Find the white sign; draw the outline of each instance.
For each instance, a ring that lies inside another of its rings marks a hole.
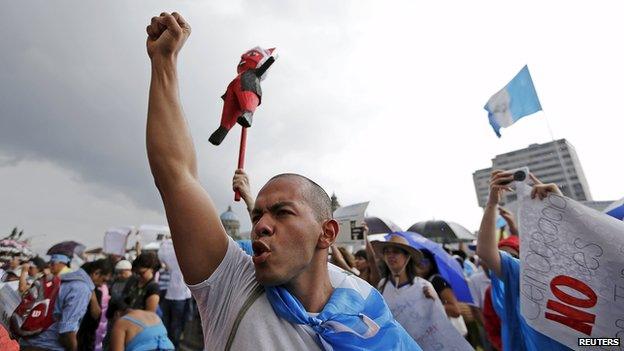
[[[521,313],[531,327],[573,349],[578,349],[578,338],[620,338],[624,343],[624,222],[596,211],[568,198],[552,194],[542,201],[528,197],[531,188],[524,184],[518,184],[518,191],[520,195],[519,218],[521,246],[521,269],[520,273]]]
[[[388,304],[394,317],[412,337],[424,351],[436,350],[437,351],[456,351],[473,350],[472,346],[465,339],[456,329],[448,318],[439,297],[435,299],[426,298],[422,292],[425,282],[421,279],[416,279],[410,289],[410,291],[419,291],[415,294],[407,294],[400,289],[399,295],[405,296],[397,296],[388,301]],[[384,297],[386,297],[388,292],[384,292]]]
[[[0,324],[4,325],[7,330],[9,327],[9,320],[14,311],[17,307],[21,301],[21,298],[17,291],[18,282],[17,281],[13,282],[5,283],[0,283]]]
[[[365,240],[363,228],[365,213],[369,201],[338,208],[333,214],[334,218],[339,224],[339,232],[336,244],[347,245],[361,246],[365,245]]]
[[[128,236],[131,233],[132,229],[131,227],[119,227],[117,228],[112,228],[106,231],[104,238],[103,252],[107,254],[113,254],[123,256],[125,255]]]
[[[166,238],[170,237],[170,231],[168,226],[160,225],[152,225],[144,224],[139,227],[137,234],[137,239],[143,247],[150,243],[157,241],[161,241]]]

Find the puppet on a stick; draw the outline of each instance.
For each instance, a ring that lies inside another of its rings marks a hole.
[[[222,97],[224,101],[220,125],[216,131],[210,136],[209,141],[215,145],[219,145],[224,139],[232,127],[237,123],[242,126],[241,139],[239,153],[238,166],[239,170],[244,168],[244,163],[246,144],[247,128],[251,127],[255,110],[261,103],[262,93],[260,83],[265,77],[268,69],[275,60],[275,56],[272,55],[275,49],[274,47],[267,50],[256,47],[243,54],[237,68],[238,76],[229,84],[225,93]],[[240,194],[235,193],[235,201],[240,201]]]

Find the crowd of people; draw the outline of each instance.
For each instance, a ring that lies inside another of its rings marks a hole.
[[[165,241],[157,252],[141,252],[131,261],[117,255],[111,255],[84,263],[79,267],[72,267],[74,252],[54,253],[47,262],[38,256],[23,260],[18,253],[7,263],[3,270],[2,283],[18,281],[18,291],[24,303],[28,304],[48,299],[53,306],[49,309],[50,323],[35,319],[30,309],[21,324],[11,322],[10,329],[19,340],[21,350],[172,350],[178,347],[183,328],[190,315],[191,301],[190,290],[186,286],[176,262],[172,262],[164,251],[170,242]],[[53,286],[59,284],[56,292],[47,291],[44,286]],[[30,322],[41,326],[35,329],[25,327]]]
[[[195,152],[178,94],[177,57],[192,29],[178,13],[165,13],[153,18],[148,28],[147,50],[153,67],[147,124],[147,151],[151,170],[166,211],[172,240],[164,242],[158,253],[141,252],[132,262],[114,254],[71,268],[72,253],[54,253],[47,262],[37,256],[20,265],[19,256],[6,263],[4,281],[19,281],[18,290],[25,297],[42,291],[41,284],[58,285],[52,322],[39,332],[18,337],[22,350],[171,350],[179,347],[186,321],[196,315],[200,317],[205,350],[508,350],[565,350],[569,348],[530,327],[520,312],[520,251],[519,230],[513,214],[500,205],[502,194],[512,190],[513,173],[500,170],[492,172],[489,195],[474,249],[462,245],[437,251],[416,246],[405,232],[389,233],[383,241],[366,241],[366,246],[354,252],[335,244],[340,227],[332,216],[330,196],[316,183],[303,175],[287,173],[273,177],[253,196],[248,175],[241,169],[235,171],[232,187],[245,201],[252,224],[251,241],[235,241],[226,234],[209,193],[200,185]],[[469,288],[470,301],[464,301],[456,281],[450,279],[440,265],[442,255],[460,269],[461,282]],[[552,193],[561,194],[556,184],[544,184],[530,174],[531,196],[542,200]],[[506,220],[503,227],[496,225],[499,216]],[[174,250],[175,254],[162,254],[161,250]],[[434,327],[422,323],[435,319]]]
[[[222,324],[209,307],[225,306],[236,290],[230,285],[240,283],[249,284],[250,277],[241,280],[243,272],[237,272],[246,266],[248,273],[254,275],[253,262],[266,250],[247,240],[237,241],[235,247],[245,253],[226,268],[221,265],[217,268],[226,270],[219,279],[229,287],[211,306],[205,304],[212,297],[204,289],[210,279],[187,287],[175,255],[163,254],[168,249],[173,253],[172,240],[165,240],[158,252],[142,252],[132,260],[114,255],[84,263],[79,267],[71,267],[73,253],[54,253],[47,262],[37,255],[22,263],[18,253],[4,265],[2,282],[18,281],[18,292],[26,297],[39,287],[38,282],[52,281],[53,277],[59,277],[60,285],[54,309],[54,323],[39,333],[18,339],[22,350],[166,350],[178,348],[185,322],[192,317],[191,306],[199,304],[203,325]],[[454,257],[463,270],[473,301],[469,304],[459,302],[450,283],[440,274],[434,253],[425,249],[417,249],[400,233],[390,233],[384,241],[366,241],[366,247],[353,253],[343,247],[328,242],[326,259],[333,265],[377,288],[395,319],[413,339],[417,339],[423,326],[410,316],[426,310],[428,302],[452,324],[454,332],[466,340],[465,349],[508,350],[567,349],[566,347],[528,327],[519,312],[518,275],[519,242],[517,225],[512,214],[498,205],[502,191],[512,190],[504,183],[511,177],[508,173],[496,171],[492,177],[490,198],[483,217],[476,252],[462,245],[458,251],[445,248],[445,254]],[[234,173],[232,188],[240,193],[256,227],[258,220],[257,201],[252,194],[248,175],[240,169]],[[554,184],[543,185],[533,176],[535,196],[543,198],[547,192],[559,192]],[[214,341],[214,329],[205,334],[205,350],[223,341]],[[497,228],[496,219],[499,215],[506,220],[505,227]],[[268,338],[265,345],[272,350],[277,340]],[[229,246],[225,258],[238,252]],[[261,313],[272,314],[270,303]],[[283,321],[263,328],[278,328]],[[198,301],[192,303],[191,290]],[[367,238],[368,229],[364,223],[364,233]],[[269,232],[266,236],[277,235]]]

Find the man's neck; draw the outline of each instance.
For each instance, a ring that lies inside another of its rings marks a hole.
[[[324,261],[315,257],[309,267],[292,280],[285,285],[286,289],[298,299],[303,305],[307,312],[316,313],[320,312],[324,307],[333,292],[333,288],[330,281],[326,258]]]

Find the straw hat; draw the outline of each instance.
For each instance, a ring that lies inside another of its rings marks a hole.
[[[386,241],[372,241],[371,244],[372,245],[376,255],[379,257],[383,257],[383,252],[386,247],[394,247],[399,248],[407,252],[412,258],[415,262],[419,262],[424,257],[421,251],[409,245],[408,240],[404,237],[400,235],[396,234],[391,234],[390,238]]]

